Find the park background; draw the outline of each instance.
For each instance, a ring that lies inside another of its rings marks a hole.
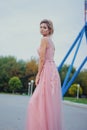
[[[37,72],[37,60],[38,58],[37,49],[39,46],[41,37],[39,31],[39,24],[41,20],[46,18],[52,20],[54,24],[54,33],[53,38],[55,45],[56,50],[55,55],[55,61],[57,66],[58,66],[67,52],[85,23],[84,20],[84,0],[79,1],[73,0],[65,0],[67,1],[59,0],[51,0],[53,1],[47,0],[42,1],[38,0],[37,1],[31,0],[17,0],[13,1],[9,0],[2,0],[4,1],[0,1],[0,35],[1,33],[0,42],[0,92],[14,92],[12,91],[15,87],[12,88],[9,82],[11,78],[15,77],[14,76],[18,77],[21,82],[18,87],[13,91],[27,94],[28,84],[32,79],[35,80],[35,76]],[[84,37],[78,54],[74,66],[73,71],[70,78],[71,78],[73,74],[79,66],[87,54],[87,46],[85,36]],[[85,65],[82,70],[82,71],[74,83],[75,84],[80,84],[83,90],[83,94],[87,97],[87,79],[86,81],[87,73],[87,64],[85,64]],[[65,71],[60,73],[61,79],[62,83],[63,82],[65,74],[71,62],[74,50],[73,51],[66,62],[64,67],[63,70]],[[33,76],[29,76],[33,74]]]

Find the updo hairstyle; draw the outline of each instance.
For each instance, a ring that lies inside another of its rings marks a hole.
[[[49,35],[52,35],[54,31],[53,25],[52,21],[45,19],[41,21],[40,24],[40,26],[43,22],[44,23],[48,26],[49,31]]]

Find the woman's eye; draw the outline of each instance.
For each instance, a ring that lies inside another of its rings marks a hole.
[[[44,28],[42,29],[48,29],[44,26],[40,26],[40,29]]]
[[[42,27],[45,29],[46,29],[46,27]]]

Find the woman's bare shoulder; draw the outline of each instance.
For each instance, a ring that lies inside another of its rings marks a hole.
[[[42,36],[41,41],[48,41],[48,37],[43,37]]]
[[[43,44],[47,45],[48,43],[48,37],[42,37],[41,40],[41,44]]]

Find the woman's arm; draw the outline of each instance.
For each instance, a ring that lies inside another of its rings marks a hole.
[[[45,60],[45,57],[47,45],[48,43],[47,38],[42,38],[40,48],[40,54],[38,68],[38,72],[36,78],[36,83],[35,81],[36,85],[38,84],[41,72],[42,71]]]

